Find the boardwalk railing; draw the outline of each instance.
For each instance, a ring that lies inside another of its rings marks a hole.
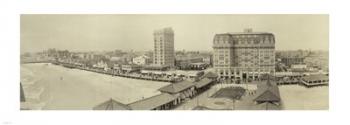
[[[162,77],[159,77],[147,75],[138,74],[124,73],[119,73],[118,71],[114,70],[107,70],[94,68],[90,68],[79,65],[69,63],[57,62],[53,62],[52,64],[58,65],[62,65],[63,67],[72,68],[88,71],[104,74],[109,75],[122,77],[135,79],[148,80],[152,81],[167,82],[177,82],[180,80],[176,79]]]

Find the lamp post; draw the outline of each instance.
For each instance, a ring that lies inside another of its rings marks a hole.
[[[236,98],[232,97],[232,102],[233,106],[232,104],[232,109],[235,110],[235,99]]]

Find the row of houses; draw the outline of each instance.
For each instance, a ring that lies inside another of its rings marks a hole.
[[[185,100],[191,98],[204,91],[210,88],[210,86],[211,86],[216,83],[216,79],[217,77],[216,75],[210,72],[204,75],[203,75],[201,79],[193,82],[185,80],[180,82],[170,84],[159,89],[161,93],[161,94],[144,99],[128,104],[124,104],[117,101],[113,99],[107,100],[107,101],[100,104],[93,108],[95,110],[168,110],[174,108],[180,104]]]

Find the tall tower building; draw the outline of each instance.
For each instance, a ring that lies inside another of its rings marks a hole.
[[[253,32],[252,29],[246,29],[243,31],[245,32],[216,34],[213,41],[214,56],[213,57],[214,62],[213,63],[214,68],[217,74],[222,78],[239,80],[244,79],[249,79],[253,80],[259,78],[263,74],[269,74],[275,72],[275,38],[272,33],[260,32]]]
[[[167,27],[169,28],[158,29],[160,30],[155,30],[153,36],[154,34],[154,52],[153,57],[154,55],[153,62],[154,64],[158,66],[168,66],[173,67],[174,65],[175,58],[174,51],[174,33],[172,29],[173,28]]]

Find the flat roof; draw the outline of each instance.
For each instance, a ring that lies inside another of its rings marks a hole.
[[[316,75],[311,75],[303,77],[302,79],[308,81],[324,80],[329,80],[329,77],[326,75],[318,74]]]
[[[264,32],[228,32],[226,33],[220,33],[215,35],[272,35],[272,33]]]

